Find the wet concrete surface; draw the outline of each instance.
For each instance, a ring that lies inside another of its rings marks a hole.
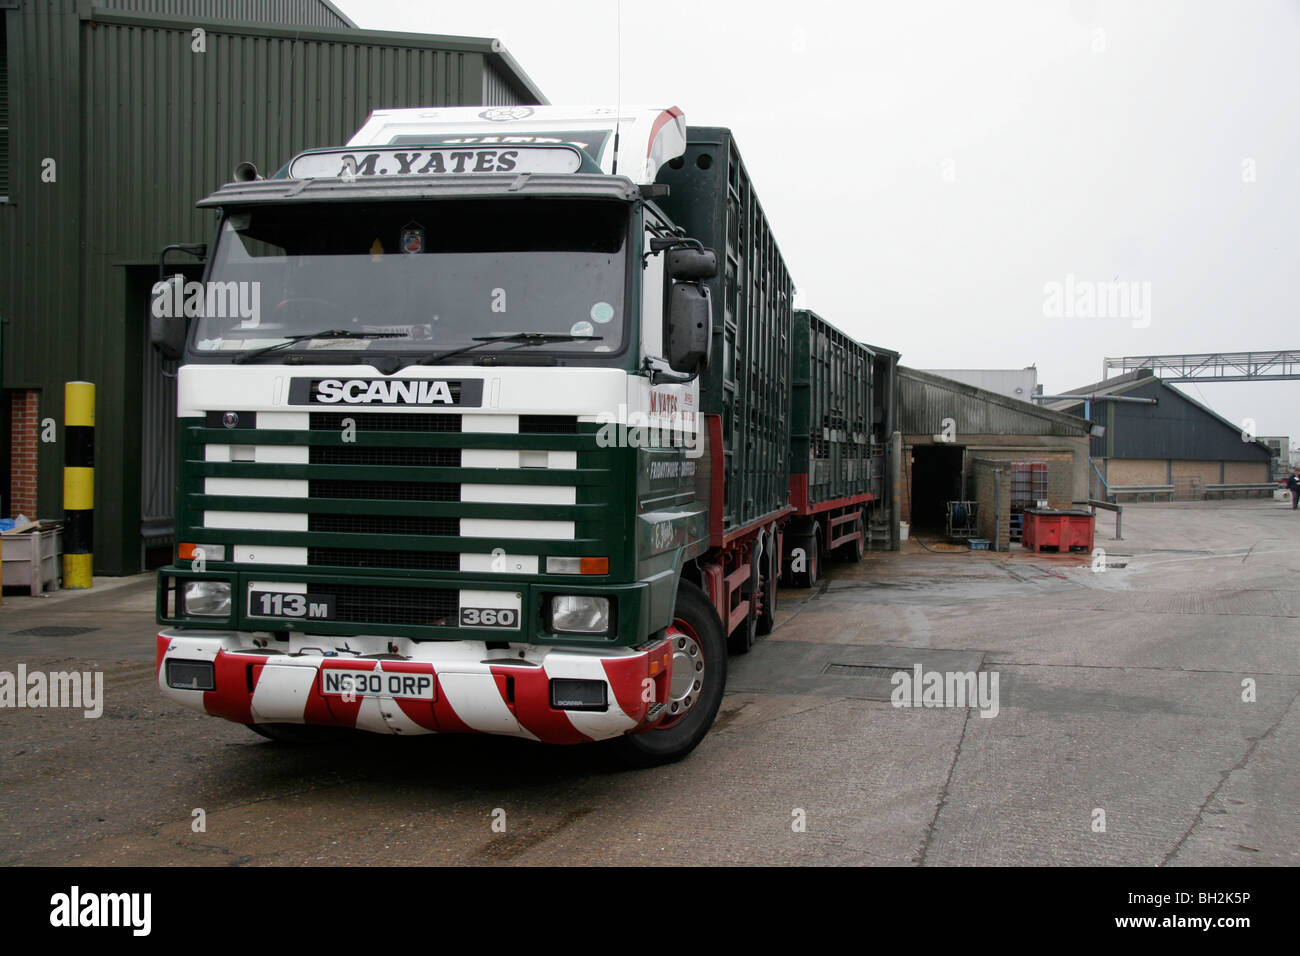
[[[687,761],[658,770],[626,771],[599,747],[559,748],[489,737],[391,738],[359,734],[324,747],[294,748],[265,741],[239,726],[182,710],[160,699],[153,680],[153,577],[99,582],[94,590],[35,599],[10,591],[0,612],[0,670],[99,670],[107,699],[97,720],[75,710],[0,708],[0,863],[9,864],[921,864],[1295,865],[1300,862],[1300,738],[1299,515],[1279,502],[1126,505],[1123,541],[1112,541],[1109,515],[1100,520],[1096,543],[1118,567],[1095,572],[1093,556],[926,552],[915,540],[900,554],[870,554],[859,565],[841,565],[814,591],[782,591],[777,630],[744,658],[731,658],[729,690],[712,733]],[[997,677],[997,708],[892,705],[893,674],[923,672]],[[206,832],[193,829],[196,808],[204,813]],[[1254,701],[1243,700],[1243,681],[1254,682]]]

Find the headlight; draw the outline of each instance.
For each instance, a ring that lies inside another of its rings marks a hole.
[[[208,580],[187,581],[184,588],[184,611],[185,615],[200,616],[229,617],[231,607],[231,587],[228,582]]]
[[[567,595],[553,597],[551,605],[551,631],[556,632],[587,634],[608,634],[610,629],[610,602],[608,598],[591,596]]]

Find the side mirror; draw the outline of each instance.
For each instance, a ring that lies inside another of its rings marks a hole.
[[[667,270],[672,279],[694,281],[710,279],[716,277],[718,273],[716,253],[712,250],[702,250],[691,248],[676,248],[667,253]]]
[[[671,369],[678,372],[695,374],[710,361],[712,342],[711,313],[711,299],[707,288],[691,282],[679,282],[672,286],[670,293],[667,358]]]
[[[174,360],[182,357],[187,329],[187,324],[184,312],[184,276],[178,273],[156,283],[152,289],[149,320],[150,342],[165,359]]]

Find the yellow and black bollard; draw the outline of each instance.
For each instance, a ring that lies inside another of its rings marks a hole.
[[[65,384],[65,462],[64,481],[63,588],[88,588],[92,585],[94,476],[93,462],[95,385],[88,382],[70,382]]]

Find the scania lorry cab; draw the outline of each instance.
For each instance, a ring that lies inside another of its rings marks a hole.
[[[202,283],[159,282],[152,305],[151,335],[162,354],[178,359],[177,559],[159,574],[158,686],[170,700],[283,740],[304,740],[334,727],[398,734],[482,731],[558,743],[612,740],[635,762],[679,759],[697,745],[714,720],[725,687],[727,638],[752,627],[780,551],[772,518],[724,541],[715,529],[725,480],[722,429],[704,422],[700,374],[717,358],[711,287],[718,274],[716,254],[669,216],[660,170],[687,150],[687,129],[680,109],[515,107],[378,110],[344,147],[304,151],[265,179],[250,168],[198,204],[219,213]]]

